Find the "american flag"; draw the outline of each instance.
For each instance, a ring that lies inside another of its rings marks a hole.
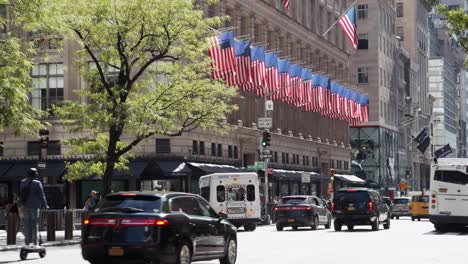
[[[329,95],[328,97],[329,87],[329,82],[330,78],[325,76],[321,76],[321,79],[319,87],[319,106],[321,114],[325,116],[329,113],[327,113],[328,107],[328,101]]]
[[[302,70],[302,74],[301,76],[302,82],[300,90],[301,91],[300,106],[304,106],[307,111],[307,105],[309,105],[311,101],[311,87],[312,89],[311,81],[313,76],[312,75],[312,71],[311,69],[303,68]]]
[[[235,76],[236,68],[236,61],[234,47],[234,35],[232,31],[228,31],[215,36],[210,37],[209,40],[211,46],[208,51],[208,55],[212,58],[213,79],[219,79],[225,77],[231,76]],[[234,85],[233,83],[229,83],[230,81],[233,82],[233,77],[230,77],[227,84]]]
[[[280,75],[280,90],[278,94],[279,96],[279,100],[284,102],[287,100],[291,83],[291,79],[289,74],[289,70],[290,64],[289,66],[289,61],[283,59],[279,59],[278,62],[278,71]]]
[[[289,93],[288,103],[296,106],[300,104],[298,102],[300,97],[299,91],[300,92],[301,83],[302,67],[301,67],[297,64],[293,64],[289,69],[289,74],[291,78],[292,83],[291,84],[290,95]]]
[[[317,74],[315,75],[313,75],[312,80],[312,103],[312,111],[318,112],[320,108],[320,96],[319,87],[321,80],[321,75]]]
[[[251,48],[251,59],[252,79],[256,90],[256,94],[263,97],[264,93],[265,80],[266,72],[265,53],[265,49],[263,47],[255,46]]]
[[[266,53],[265,57],[266,65],[266,82],[267,90],[271,95],[272,93],[271,99],[276,99],[279,87],[280,82],[280,78],[278,70],[278,58],[276,54],[277,53],[271,52],[270,53]]]
[[[252,90],[253,88],[252,82],[251,65],[251,59],[250,40],[241,40],[235,42],[235,51],[237,66],[236,80],[236,84],[243,90]]]
[[[284,7],[288,12],[289,10],[289,0],[282,0],[282,3]]]
[[[368,111],[369,103],[368,96],[362,96],[361,101],[361,110],[363,118],[363,123],[367,123],[369,119],[368,118]]]
[[[337,119],[338,117],[338,96],[339,84],[335,82],[332,82],[331,85],[331,99],[330,101],[331,117]]]
[[[354,49],[357,49],[358,45],[357,29],[356,20],[355,9],[355,5],[353,5],[350,9],[338,22],[340,26],[349,39]]]

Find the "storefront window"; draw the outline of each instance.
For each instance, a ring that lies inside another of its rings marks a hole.
[[[288,182],[282,181],[280,184],[280,197],[285,196],[289,194],[288,186]]]
[[[298,195],[299,193],[299,183],[293,183],[292,186],[292,193],[290,194],[294,195]]]
[[[0,209],[5,209],[8,203],[8,195],[9,193],[8,184],[4,183],[0,183]]]

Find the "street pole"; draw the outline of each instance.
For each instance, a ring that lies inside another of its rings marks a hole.
[[[269,224],[268,205],[269,198],[269,194],[268,169],[268,164],[269,158],[264,158],[264,166],[265,186],[264,192],[265,198],[265,219],[268,224]],[[267,118],[268,116],[267,106],[268,96],[266,86],[265,84],[264,89],[264,99],[265,97],[264,106],[264,117]],[[268,148],[268,146],[263,147],[263,152],[265,153]],[[264,131],[267,132],[269,128],[264,128]]]

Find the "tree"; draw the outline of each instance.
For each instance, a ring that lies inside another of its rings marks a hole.
[[[227,114],[237,108],[230,101],[236,94],[236,90],[210,78],[211,68],[209,59],[206,55],[208,44],[206,39],[210,34],[210,28],[222,22],[221,18],[204,18],[203,12],[197,8],[195,1],[175,0],[33,0],[42,5],[46,4],[54,7],[49,10],[48,20],[53,16],[55,26],[49,28],[66,39],[77,43],[81,46],[77,54],[77,63],[81,73],[89,85],[86,89],[76,89],[77,93],[88,99],[86,104],[71,101],[67,101],[55,108],[54,112],[72,132],[89,131],[91,136],[68,140],[71,147],[71,154],[92,154],[93,158],[72,163],[67,163],[68,172],[66,176],[67,180],[74,180],[93,175],[103,176],[103,195],[111,191],[112,176],[115,170],[125,170],[133,150],[144,140],[154,135],[179,136],[183,133],[197,129],[217,129],[224,130],[228,127],[222,122]]]
[[[29,100],[29,96],[32,87],[30,74],[32,65],[32,59],[35,52],[32,45],[33,43],[20,38],[18,32],[7,31],[8,26],[14,28],[17,24],[20,14],[15,12],[15,5],[9,5],[7,0],[0,0],[0,6],[1,10],[0,19],[0,25],[5,32],[4,36],[0,40],[0,133],[6,128],[14,129],[15,134],[22,134],[33,135],[37,134],[42,125],[38,119],[42,114],[38,111],[34,110]],[[10,20],[7,20],[7,13],[10,13]],[[26,26],[28,21],[24,21]]]
[[[466,14],[462,8],[453,9],[449,9],[447,5],[440,4],[440,0],[430,0],[429,3],[433,6],[437,8],[437,12],[447,18],[447,25],[449,34],[456,36],[457,41],[460,45],[465,51],[465,53],[468,52],[468,36],[467,32],[468,28],[468,14]],[[466,60],[464,65],[468,66]]]

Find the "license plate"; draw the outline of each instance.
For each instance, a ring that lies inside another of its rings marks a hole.
[[[124,254],[124,250],[121,248],[117,247],[113,247],[113,248],[108,249],[108,255],[111,256],[123,256]]]
[[[348,209],[347,207],[348,211],[354,211],[356,209],[353,207],[348,207]]]
[[[288,219],[288,222],[295,222],[295,219]]]

